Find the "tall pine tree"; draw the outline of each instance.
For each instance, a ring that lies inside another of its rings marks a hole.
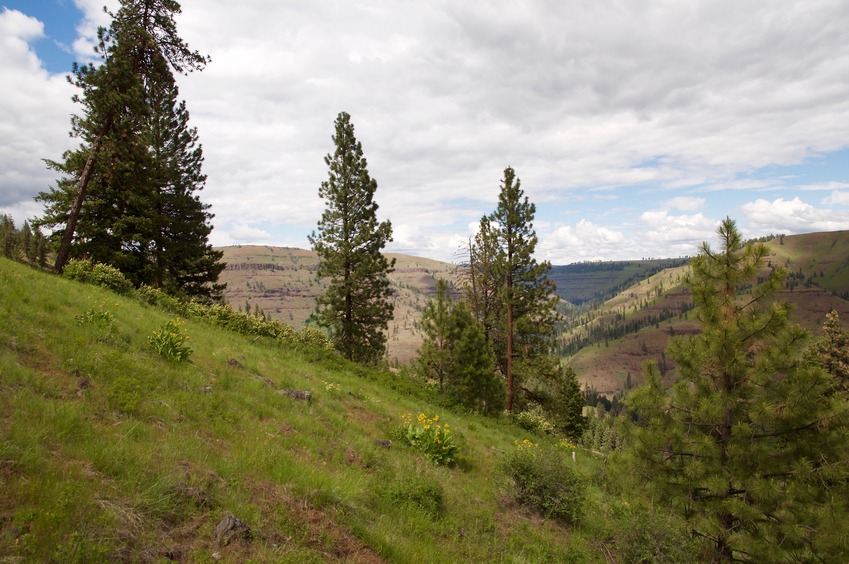
[[[59,272],[71,256],[84,256],[116,267],[135,283],[156,285],[172,292],[205,297],[218,297],[222,288],[215,283],[222,268],[221,255],[208,245],[211,215],[195,195],[206,179],[200,171],[202,155],[195,130],[189,128],[185,104],[177,104],[177,90],[171,69],[181,72],[203,68],[207,58],[189,50],[176,33],[173,15],[180,12],[179,4],[171,0],[124,0],[109,29],[100,29],[98,51],[104,59],[100,65],[74,66],[74,83],[82,90],[74,99],[83,105],[83,114],[72,119],[72,135],[83,139],[79,149],[66,152],[62,161],[47,161],[49,166],[63,175],[55,188],[38,196],[47,205],[39,224],[55,227],[54,238],[61,239],[55,267]]]
[[[498,205],[488,221],[494,226],[497,248],[494,272],[500,284],[504,313],[504,344],[496,342],[496,354],[506,376],[507,390],[506,410],[512,412],[517,381],[516,367],[521,366],[524,371],[533,370],[534,359],[548,356],[556,315],[555,309],[557,301],[553,283],[546,278],[551,266],[547,261],[538,263],[533,255],[538,240],[533,225],[536,208],[525,195],[512,167],[508,167],[504,171]]]
[[[377,222],[378,204],[373,200],[378,183],[369,175],[361,144],[357,141],[349,114],[341,112],[335,121],[334,152],[324,157],[329,169],[329,179],[321,184],[318,195],[325,200],[326,207],[318,224],[318,230],[308,238],[319,257],[318,278],[329,278],[329,286],[317,300],[316,322],[330,329],[335,346],[347,359],[362,363],[375,363],[385,355],[386,331],[394,310],[388,276],[394,269],[395,260],[388,260],[381,251],[392,238],[392,230],[390,221]]]
[[[764,282],[743,290],[765,272],[767,249],[763,244],[744,244],[733,220],[725,219],[718,230],[722,246],[718,252],[704,244],[699,255],[692,260],[688,281],[702,333],[672,341],[668,353],[677,363],[680,380],[666,391],[656,366],[650,367],[647,384],[632,393],[627,404],[636,423],[630,441],[629,473],[642,480],[643,485],[690,520],[695,534],[708,541],[713,561],[847,561],[849,552],[843,527],[847,518],[847,400],[845,392],[835,392],[834,379],[821,369],[799,359],[806,333],[788,320],[789,304],[773,300],[775,291],[783,286],[784,272],[776,268]]]

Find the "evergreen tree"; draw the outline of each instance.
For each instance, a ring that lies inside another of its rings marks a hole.
[[[542,405],[549,418],[561,432],[574,441],[579,440],[586,429],[587,421],[583,414],[583,409],[585,405],[585,398],[573,367],[561,367],[558,360],[556,369],[557,373],[551,378],[547,387],[549,391]]]
[[[835,386],[845,391],[849,391],[849,332],[842,328],[838,313],[833,310],[827,314],[823,327],[824,334],[816,340],[806,354],[805,360],[820,366],[835,378]]]
[[[321,184],[318,195],[326,201],[326,208],[318,224],[318,232],[313,232],[309,239],[319,257],[318,278],[330,278],[329,286],[317,300],[316,321],[322,326],[330,328],[335,346],[347,359],[363,363],[377,362],[385,354],[386,330],[394,312],[388,275],[394,270],[395,259],[388,260],[381,252],[393,235],[390,221],[377,222],[378,204],[373,200],[378,183],[369,176],[361,145],[355,138],[353,125],[348,114],[341,111],[335,122],[335,152],[326,156],[325,161],[329,168],[329,179]]]
[[[100,65],[74,66],[74,83],[81,91],[74,99],[83,105],[83,114],[72,119],[72,134],[84,141],[78,149],[64,153],[62,161],[47,161],[48,165],[62,175],[56,187],[37,196],[46,203],[44,216],[37,224],[55,227],[54,237],[61,240],[54,269],[61,271],[70,256],[84,256],[120,269],[135,285],[147,284],[159,286],[170,292],[202,297],[218,297],[222,288],[214,283],[224,266],[219,261],[222,256],[208,245],[211,215],[196,195],[206,179],[200,171],[202,155],[195,130],[188,127],[188,115],[184,104],[178,104],[172,69],[179,72],[202,68],[207,58],[191,51],[177,35],[173,16],[181,10],[174,0],[124,0],[109,29],[100,29],[98,51],[104,59]]]
[[[485,216],[480,220],[478,233],[469,242],[469,260],[463,273],[464,294],[476,318],[483,326],[486,340],[492,347],[496,343],[503,343],[504,305],[501,296],[502,282],[497,271],[497,262],[499,254],[498,235],[489,217]]]
[[[419,352],[418,359],[429,375],[435,376],[438,381],[440,391],[443,391],[445,378],[451,367],[451,342],[453,301],[448,291],[448,282],[440,278],[437,282],[436,294],[434,298],[428,301],[422,314],[421,325],[424,335],[423,342]]]
[[[429,301],[423,313],[422,322],[425,337],[417,359],[428,375],[434,376],[439,380],[440,390],[467,407],[486,413],[499,409],[504,400],[504,387],[495,370],[495,361],[491,346],[486,340],[483,325],[476,319],[466,302],[454,303],[448,292],[448,283],[444,280],[438,280],[436,297]]]
[[[497,208],[490,218],[497,238],[498,251],[494,271],[501,285],[500,295],[505,312],[504,345],[496,344],[496,354],[506,376],[507,390],[506,409],[512,412],[516,387],[514,368],[515,360],[521,355],[524,367],[532,366],[532,359],[548,355],[556,316],[555,309],[557,298],[554,293],[554,285],[546,277],[552,266],[546,261],[539,264],[533,256],[538,239],[533,226],[533,221],[536,209],[524,194],[520,181],[509,166],[504,172]]]
[[[777,268],[766,280],[741,295],[741,289],[755,280],[768,255],[764,244],[744,244],[734,222],[727,218],[718,228],[723,247],[717,253],[704,243],[698,256],[691,261],[691,273],[687,280],[702,329],[699,335],[675,339],[668,350],[680,370],[680,379],[667,393],[655,365],[648,370],[648,383],[633,392],[627,403],[636,422],[630,441],[630,472],[690,520],[695,534],[709,541],[714,561],[846,561],[849,553],[842,528],[847,519],[847,401],[845,393],[834,393],[833,380],[822,370],[798,359],[806,332],[788,321],[789,304],[772,300],[775,291],[783,286],[784,272]]]
[[[491,413],[499,411],[504,404],[505,398],[505,390],[504,383],[495,370],[495,359],[491,348],[485,338],[483,327],[474,317],[468,305],[461,301],[453,307],[451,314],[451,334],[450,351],[451,361],[446,388],[449,395],[464,406],[475,409],[483,413]]]
[[[197,194],[204,186],[207,177],[201,171],[203,156],[196,129],[188,126],[189,115],[184,102],[177,102],[178,90],[172,75],[166,73],[160,83],[153,85],[150,100],[152,117],[148,143],[153,155],[151,175],[156,212],[153,216],[152,255],[148,263],[155,266],[152,276],[154,283],[172,293],[184,293],[190,296],[219,299],[224,286],[216,283],[225,266],[221,261],[224,252],[214,250],[208,240],[212,228],[210,224],[213,215],[207,211],[210,206],[201,202]]]
[[[0,216],[0,251],[6,258],[16,258],[17,244],[17,240],[18,234],[12,217],[8,215],[4,214]]]

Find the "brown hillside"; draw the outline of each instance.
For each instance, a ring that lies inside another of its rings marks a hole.
[[[225,299],[235,308],[244,308],[247,301],[252,312],[257,305],[267,316],[300,328],[314,311],[316,298],[326,285],[315,278],[319,257],[312,251],[294,248],[246,245],[219,248],[224,252],[223,260],[228,264],[220,279],[227,284]],[[414,357],[421,343],[421,335],[417,328],[421,311],[429,298],[434,294],[438,278],[453,279],[453,265],[429,259],[389,253],[388,257],[396,259],[395,271],[390,277],[395,293],[395,316],[389,327],[388,356],[404,364]]]

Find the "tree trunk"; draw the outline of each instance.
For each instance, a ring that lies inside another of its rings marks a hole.
[[[507,354],[506,362],[507,390],[507,399],[506,410],[511,414],[513,403],[513,370],[512,366],[513,362],[513,289],[512,262],[512,254],[508,249],[508,262],[510,270],[508,271],[507,282]]]
[[[91,147],[89,155],[80,176],[78,191],[67,221],[54,266],[54,272],[61,274],[69,260],[70,256],[71,246],[83,203],[87,193],[87,187],[92,174],[96,157],[102,145],[103,138],[111,126],[112,118],[111,113],[107,118],[101,131],[95,139]]]

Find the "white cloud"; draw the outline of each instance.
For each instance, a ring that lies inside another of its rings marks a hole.
[[[833,190],[830,196],[824,199],[822,203],[826,205],[849,205],[849,191]],[[844,185],[848,188],[849,188],[849,185]]]
[[[267,242],[273,240],[274,238],[268,231],[245,224],[236,224],[231,227],[228,234],[229,238],[236,242],[245,243]]]
[[[666,200],[663,204],[666,209],[675,209],[680,211],[691,212],[699,209],[705,204],[705,198],[680,196]]]
[[[777,233],[781,232],[798,233],[816,231],[832,231],[849,229],[849,211],[836,211],[829,209],[818,209],[796,197],[791,200],[781,198],[771,201],[761,199],[745,204],[741,208],[749,224],[764,233]]]
[[[23,210],[30,211],[34,208],[28,205],[37,192],[48,188],[54,177],[45,167],[42,158],[58,159],[71,142],[68,138],[69,118],[72,111],[71,97],[72,89],[62,76],[51,76],[44,69],[28,43],[43,36],[43,24],[15,10],[4,9],[0,14],[0,60],[5,61],[0,67],[0,83],[7,85],[0,90],[0,208],[15,214],[16,221],[21,222],[26,218],[18,216]]]

